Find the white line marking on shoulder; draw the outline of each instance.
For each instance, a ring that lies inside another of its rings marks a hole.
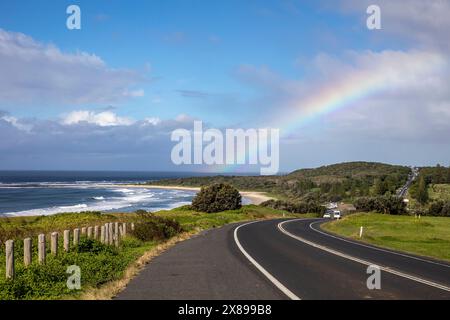
[[[255,259],[251,257],[243,247],[238,238],[237,234],[239,229],[250,224],[256,223],[258,221],[253,221],[255,222],[251,222],[243,224],[234,229],[234,238],[235,242],[239,249],[243,254],[261,273],[281,291],[292,300],[302,300],[287,288],[279,281],[260,265]]]
[[[285,230],[283,227],[284,224],[289,222],[300,221],[298,219],[294,220],[291,220],[278,223],[278,229],[283,233],[290,237],[309,245],[316,248],[347,259],[367,266],[374,265],[378,265],[380,269],[386,272],[414,281],[433,287],[446,291],[450,292],[450,287],[414,276],[392,269],[388,267],[383,266],[361,259],[351,256],[327,247],[322,245],[320,245],[293,234]]]

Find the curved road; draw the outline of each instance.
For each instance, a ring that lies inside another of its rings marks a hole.
[[[153,260],[129,285],[117,298],[122,299],[450,299],[450,265],[446,263],[391,251],[333,236],[320,230],[319,226],[323,219],[307,219],[289,220],[283,219],[231,225],[215,230],[208,231],[192,239],[179,244]],[[381,289],[369,290],[366,285],[368,275],[367,270],[369,265],[378,265],[381,269]]]

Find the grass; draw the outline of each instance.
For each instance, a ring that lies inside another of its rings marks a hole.
[[[347,216],[340,220],[327,223],[321,227],[325,230],[343,236],[359,240],[383,247],[429,257],[450,261],[450,219],[446,217],[422,217],[418,220],[413,216],[396,216],[371,213],[359,213]],[[359,238],[359,230],[362,225],[364,230],[362,239]]]
[[[136,214],[102,214],[99,212],[88,212],[84,213],[64,213],[55,215],[45,216],[19,217],[0,217],[0,242],[3,242],[9,239],[22,239],[26,237],[30,237],[35,236],[41,233],[47,233],[55,231],[60,232],[66,229],[70,229],[79,228],[97,225],[101,225],[108,222],[130,222],[136,219]]]
[[[282,211],[253,205],[249,205],[237,210],[209,214],[196,212],[184,207],[154,213],[154,215],[179,221],[185,232],[165,241],[141,241],[130,235],[122,241],[120,248],[113,248],[92,240],[82,238],[79,248],[71,248],[70,253],[62,253],[62,242],[59,249],[60,254],[54,257],[49,254],[45,266],[37,264],[36,235],[40,233],[45,233],[78,227],[98,225],[107,222],[118,221],[137,222],[140,218],[135,214],[103,214],[97,213],[61,214],[50,216],[18,218],[0,218],[0,239],[15,239],[16,278],[12,281],[5,279],[5,259],[4,244],[0,249],[0,299],[107,299],[115,295],[138,271],[145,263],[168,247],[202,230],[219,227],[229,223],[251,220],[299,216]],[[80,266],[82,290],[76,291],[71,291],[67,289],[66,283],[68,276],[65,271],[70,264]],[[33,236],[33,264],[26,268],[23,264],[23,247],[22,238]]]

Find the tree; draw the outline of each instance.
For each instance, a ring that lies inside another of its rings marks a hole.
[[[194,198],[192,202],[192,207],[195,211],[211,213],[224,211],[229,210],[233,210],[241,208],[242,197],[237,189],[228,184],[218,183],[206,187],[202,187],[200,191]]]
[[[375,195],[380,195],[380,196],[384,195],[387,191],[386,183],[381,178],[377,178],[375,181],[374,186],[374,191]]]
[[[423,176],[421,176],[418,183],[416,194],[416,199],[419,203],[423,205],[427,203],[429,199],[427,184]]]

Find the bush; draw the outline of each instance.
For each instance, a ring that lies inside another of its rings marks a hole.
[[[113,253],[114,249],[110,246],[102,243],[98,241],[92,239],[82,238],[74,249],[75,252],[80,253],[87,253],[98,254],[104,252],[109,253]]]
[[[450,217],[450,201],[446,202],[442,209],[441,215],[446,217]]]
[[[450,217],[450,201],[446,202],[440,200],[432,203],[431,204],[427,212],[427,215],[432,216],[437,216]]]
[[[269,200],[262,203],[261,206],[269,207],[273,209],[284,210],[293,213],[298,213],[302,214],[307,213],[315,213],[322,214],[325,212],[326,208],[317,203],[312,201],[308,202],[294,202],[278,200]]]
[[[427,215],[432,216],[441,216],[444,205],[444,202],[442,201],[436,201],[432,203],[431,204],[428,210]]]
[[[135,228],[132,232],[133,236],[142,241],[155,241],[168,239],[174,236],[183,231],[181,225],[176,221],[159,217],[151,216],[143,218],[135,224]]]
[[[393,196],[383,196],[379,197],[365,197],[359,198],[355,201],[354,205],[357,210],[367,212],[371,211],[375,211],[380,213],[396,215],[405,214],[406,212],[406,203],[400,198]]]
[[[206,187],[202,187],[199,193],[195,197],[192,202],[192,209],[199,212],[204,212],[211,213],[224,211],[229,210],[233,210],[240,209],[241,207],[242,198],[238,190],[231,186],[227,184],[219,183],[220,184],[215,184]]]

